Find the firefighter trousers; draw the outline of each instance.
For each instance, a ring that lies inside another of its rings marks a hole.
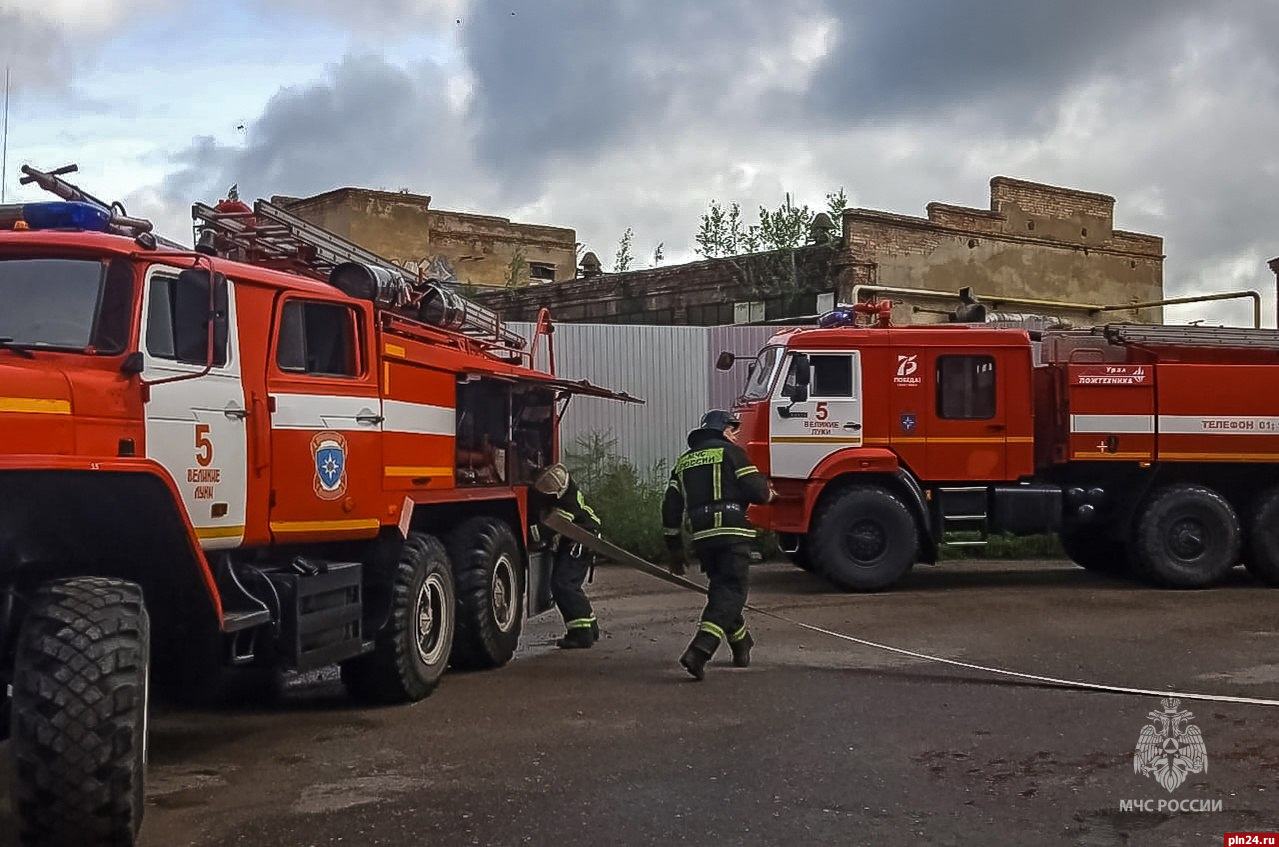
[[[714,636],[716,643],[726,638],[730,643],[739,641],[746,636],[747,630],[743,615],[743,609],[748,599],[750,547],[743,543],[694,550],[708,579],[708,599],[702,614],[698,632]]]
[[[552,597],[565,622],[566,629],[596,629],[596,616],[583,588],[591,561],[591,553],[579,544],[562,539],[556,549],[551,574]]]

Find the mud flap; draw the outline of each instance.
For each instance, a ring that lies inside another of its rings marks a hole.
[[[528,581],[527,616],[532,617],[553,609],[553,601],[551,587],[551,574],[553,563],[553,554],[549,549],[529,554]]]

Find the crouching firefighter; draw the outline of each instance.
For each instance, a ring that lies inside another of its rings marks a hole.
[[[693,550],[709,582],[708,597],[696,635],[678,661],[696,680],[704,679],[704,667],[725,639],[729,642],[734,666],[748,667],[753,640],[745,624],[743,609],[747,601],[750,553],[749,542],[757,536],[746,515],[747,505],[769,503],[774,496],[763,474],[749,462],[745,452],[737,443],[740,421],[729,411],[711,410],[688,436],[689,450],[680,456],[671,475],[662,506],[663,531],[673,560],[671,571],[681,576],[685,571],[682,531],[685,512],[690,526]]]
[[[551,579],[552,597],[565,622],[566,635],[557,641],[557,646],[564,649],[591,648],[599,638],[599,628],[592,606],[583,589],[583,584],[594,561],[592,552],[581,544],[553,533],[544,526],[534,525],[530,530],[537,542],[545,535],[552,534],[553,560]],[[597,515],[586,502],[582,493],[562,464],[555,464],[545,470],[534,483],[534,490],[545,497],[538,498],[536,515],[552,510],[562,518],[598,536],[602,527]]]

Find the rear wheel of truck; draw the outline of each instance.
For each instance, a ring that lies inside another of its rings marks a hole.
[[[447,667],[455,630],[455,599],[452,573],[444,546],[434,537],[419,533],[410,533],[401,550],[393,590],[392,612],[388,624],[376,635],[374,652],[342,663],[341,678],[349,694],[359,700],[378,703],[414,702],[425,698],[436,688]]]
[[[1061,528],[1059,536],[1062,546],[1068,557],[1079,566],[1094,573],[1109,575],[1120,575],[1131,571],[1129,554],[1125,544],[1109,537],[1105,526],[1068,522]]]
[[[1134,560],[1142,572],[1158,583],[1172,587],[1195,588],[1206,587],[1219,583],[1240,560],[1242,534],[1238,517],[1228,502],[1213,490],[1197,485],[1179,484],[1167,487],[1155,493],[1139,513],[1132,547]]]
[[[150,623],[141,588],[132,582],[101,578],[78,578],[46,584],[34,593],[17,641],[12,707],[13,805],[24,845],[31,847],[82,844],[133,846],[143,818],[149,701]]]
[[[892,586],[912,569],[918,545],[916,521],[908,508],[896,496],[881,488],[870,486],[856,486],[843,491],[826,504],[815,518],[808,539],[809,554],[821,565],[821,572],[839,587],[849,591],[876,591]]]
[[[448,535],[447,548],[453,564],[458,606],[458,625],[452,653],[452,664],[458,668],[477,669],[500,667],[509,661],[517,648],[524,616],[524,576],[519,545],[509,525],[498,518],[479,516],[463,522]]]
[[[1252,512],[1252,517],[1248,530],[1248,555],[1245,561],[1246,568],[1253,576],[1271,586],[1279,587],[1279,487],[1271,489],[1263,495]]]

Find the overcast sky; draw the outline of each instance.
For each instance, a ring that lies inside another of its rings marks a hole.
[[[990,177],[999,174],[1114,195],[1117,227],[1163,236],[1168,296],[1254,288],[1266,297],[1265,324],[1275,326],[1275,280],[1265,262],[1279,253],[1279,3],[1274,0],[1080,0],[1046,3],[1006,0],[595,0],[219,0],[0,0],[0,62],[13,68],[6,189],[9,200],[39,195],[17,185],[17,164],[51,167],[78,161],[84,187],[156,222],[164,234],[190,244],[190,203],[217,201],[236,182],[243,198],[316,193],[347,184],[430,194],[436,208],[507,215],[521,221],[568,226],[610,267],[622,231],[631,226],[640,267],[663,242],[666,263],[690,259],[698,218],[711,197],[753,209],[779,203],[786,192],[816,207],[828,191],[844,187],[851,205],[921,216],[930,200],[987,208]],[[1251,321],[1247,302],[1169,309],[1169,320]]]

